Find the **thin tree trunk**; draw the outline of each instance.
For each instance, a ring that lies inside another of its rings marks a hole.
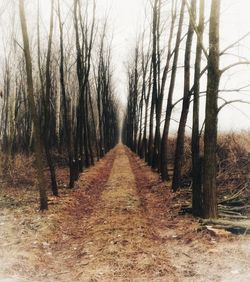
[[[137,149],[138,155],[139,155],[141,159],[142,157],[142,137],[143,131],[142,133],[143,127],[143,109],[144,93],[141,93],[141,96],[139,104],[139,136],[138,140]]]
[[[43,172],[42,155],[42,149],[40,135],[40,130],[39,125],[38,116],[36,112],[33,83],[32,70],[32,64],[30,52],[29,41],[27,29],[27,25],[26,20],[24,8],[24,0],[19,0],[19,12],[20,16],[22,33],[23,37],[24,52],[26,64],[27,81],[28,95],[28,99],[30,104],[31,114],[34,126],[35,151],[36,163],[37,176],[38,180],[38,184],[40,199],[40,210],[44,210],[48,209],[48,203],[45,185],[45,180]]]
[[[182,165],[184,152],[185,133],[185,129],[189,110],[191,93],[190,92],[190,63],[191,57],[192,43],[194,31],[192,20],[190,19],[185,51],[184,68],[184,92],[183,97],[182,110],[179,125],[177,136],[174,163],[174,171],[173,176],[172,187],[173,191],[177,191],[181,184],[181,174],[183,163]],[[195,20],[196,17],[196,0],[192,0],[191,5],[191,12]]]
[[[146,85],[147,81],[146,79],[149,60],[148,56],[147,55],[147,60],[145,66],[144,65],[142,66],[143,72],[143,84],[145,99],[145,107],[144,126],[143,136],[142,147],[142,156],[147,162],[147,150],[148,146],[147,137],[148,119],[148,113],[149,97],[151,90],[151,85],[150,80],[151,82],[152,67],[152,63],[150,64],[149,75],[149,80],[148,91]],[[144,58],[143,61],[144,62]],[[144,54],[143,55],[144,57]]]
[[[195,67],[194,81],[193,102],[193,114],[192,137],[192,209],[193,215],[201,216],[202,212],[202,189],[201,168],[202,166],[200,162],[200,147],[199,124],[199,102],[200,82],[201,64],[202,48],[201,44],[199,40],[197,40],[196,54]],[[199,22],[198,31],[200,35],[200,40],[203,41],[204,23],[204,0],[200,0],[199,17]]]
[[[63,35],[63,26],[61,18],[60,0],[58,0],[58,17],[59,21],[60,39],[60,76],[61,92],[63,103],[64,113],[63,115],[64,119],[64,123],[66,135],[66,139],[68,155],[69,169],[70,173],[69,182],[69,188],[74,188],[75,176],[75,170],[73,160],[72,141],[72,137],[71,126],[69,110],[67,104],[67,99],[65,86],[64,71],[64,56]]]
[[[90,120],[89,116],[87,114],[87,130],[88,134],[87,135],[87,139],[89,151],[90,161],[91,165],[94,165],[94,156],[92,147],[91,136]],[[89,84],[87,84],[86,89],[86,106],[92,110],[92,105],[90,89]],[[94,144],[95,142],[97,140],[94,140]],[[94,133],[94,137],[95,139],[95,135]],[[88,111],[85,112],[88,113]],[[94,129],[95,131],[95,128]]]
[[[182,0],[180,15],[177,34],[175,47],[175,51],[172,68],[171,78],[168,96],[167,106],[165,118],[164,129],[161,144],[161,176],[164,181],[169,180],[168,165],[168,160],[169,156],[168,145],[169,132],[171,116],[173,107],[172,103],[174,91],[176,77],[178,58],[179,54],[179,50],[181,39],[183,23],[184,15],[185,2]]]
[[[50,131],[51,125],[51,112],[50,107],[51,85],[51,72],[50,70],[52,46],[53,25],[54,19],[54,0],[52,0],[51,3],[50,29],[49,32],[48,47],[47,51],[46,64],[45,90],[44,107],[45,116],[44,129],[44,145],[46,157],[50,172],[52,192],[54,196],[58,196],[58,189],[57,185],[55,168],[50,146],[51,146],[50,142],[51,130]],[[43,83],[43,81],[40,82]]]
[[[216,185],[217,167],[216,155],[217,137],[218,99],[218,92],[221,73],[219,69],[219,30],[220,8],[220,0],[212,0],[210,17],[209,36],[209,45],[208,70],[207,95],[206,100],[205,132],[204,139],[204,176],[203,180],[204,190],[204,212],[204,218],[217,218],[218,214],[217,199],[217,189]]]
[[[157,46],[158,34],[157,29],[159,28],[158,23],[159,11],[158,7],[159,3],[159,0],[155,0],[154,2],[153,11],[153,19],[152,36],[153,40],[152,59],[152,73],[153,79],[151,104],[150,121],[150,131],[149,142],[148,153],[149,155],[148,162],[150,166],[155,167],[155,163],[156,159],[155,156],[157,153],[155,150],[154,146],[154,142],[155,138],[157,138],[153,131],[154,131],[154,113],[155,111],[157,117],[158,111],[157,103],[158,95],[158,59]],[[158,129],[157,125],[155,129]]]
[[[161,124],[162,108],[164,96],[165,88],[166,83],[170,64],[172,50],[171,48],[172,44],[173,34],[176,17],[176,7],[174,3],[174,1],[172,1],[172,8],[171,17],[172,17],[171,21],[170,32],[167,46],[168,50],[166,62],[163,73],[161,81],[161,86],[159,91],[160,91],[157,103],[156,125],[155,136],[155,142],[154,146],[155,150],[154,156],[158,155],[156,160],[158,169],[160,170],[161,164],[161,157],[160,159],[161,151],[161,137],[160,128]]]
[[[75,158],[75,179],[78,179],[79,173],[80,172],[82,172],[83,168],[83,145],[82,141],[83,137],[83,115],[84,107],[83,109],[84,100],[83,96],[84,96],[83,76],[82,59],[82,55],[79,36],[78,19],[77,14],[78,0],[74,0],[74,23],[76,38],[76,42],[77,64],[77,73],[79,88],[79,99],[77,107],[77,121],[76,132],[74,148]]]

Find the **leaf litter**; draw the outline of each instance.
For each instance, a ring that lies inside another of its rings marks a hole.
[[[14,189],[1,189],[0,196],[2,204],[7,197],[9,205],[3,205],[0,214],[0,281],[127,281],[249,281],[250,242],[247,237],[230,235],[224,236],[213,234],[206,230],[199,230],[198,220],[188,215],[179,215],[180,207],[186,199],[181,199],[180,195],[170,192],[169,183],[162,183],[157,175],[141,160],[125,147],[120,144],[93,167],[83,173],[77,184],[78,188],[72,191],[63,188],[68,175],[64,170],[60,171],[59,178],[61,182],[60,197],[49,197],[49,212],[41,213],[36,210],[36,192],[31,190],[26,191]],[[11,205],[11,198],[17,204]]]

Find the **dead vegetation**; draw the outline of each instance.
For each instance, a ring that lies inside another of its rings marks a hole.
[[[250,154],[250,133],[246,131],[238,133],[221,134],[218,139],[219,140],[217,149],[218,163],[218,175],[217,179],[218,183],[219,209],[220,217],[227,219],[248,219],[250,212],[250,162],[249,158]],[[36,189],[34,163],[34,159],[32,155],[19,154],[12,158],[8,158],[3,154],[1,159],[2,169],[1,186],[2,195],[4,189],[4,194],[1,201],[1,206],[9,205],[13,207],[20,206],[20,200],[28,196],[27,205],[34,202],[34,196],[29,197],[29,193],[36,194]],[[183,205],[182,212],[190,211],[191,195],[191,159],[190,140],[188,137],[185,143],[185,154],[183,176],[183,186],[180,197],[183,198]],[[56,155],[57,163],[60,168],[58,170],[58,183],[59,189],[66,188],[68,184],[68,172],[65,165],[65,155],[60,155],[57,151]],[[170,146],[172,154],[174,151],[174,139],[171,139]],[[48,182],[49,184],[49,175],[48,170],[46,170]],[[23,197],[22,194],[28,194]],[[161,189],[157,185],[157,189]]]
[[[116,148],[95,166],[85,171],[77,184],[78,188],[73,190],[66,189],[64,185],[67,178],[67,171],[61,169],[58,176],[61,182],[60,197],[49,197],[49,211],[40,214],[37,209],[37,193],[33,186],[29,187],[1,189],[0,195],[2,207],[0,215],[1,232],[0,237],[0,250],[3,256],[0,260],[1,265],[0,278],[6,279],[12,277],[19,281],[69,281],[73,276],[74,281],[119,281],[133,281],[134,277],[141,281],[183,281],[203,281],[200,275],[208,272],[209,264],[217,269],[214,273],[208,274],[208,278],[215,282],[218,276],[223,277],[226,269],[240,272],[241,277],[247,277],[245,272],[247,268],[247,252],[243,248],[247,243],[246,238],[242,236],[234,236],[230,233],[218,233],[218,229],[208,228],[201,228],[198,220],[189,215],[179,215],[180,208],[189,201],[182,191],[173,194],[160,179],[158,174],[153,172],[144,162],[126,148],[126,156],[123,149]],[[240,259],[243,263],[236,268],[230,262]],[[216,268],[218,253],[221,253],[220,268]],[[223,253],[232,251],[230,260]],[[125,159],[129,156],[129,162]],[[200,254],[204,254],[200,260]]]
[[[137,157],[129,151],[127,151],[130,160],[130,164],[136,177],[137,191],[145,213],[154,231],[154,234],[172,257],[172,264],[176,267],[175,271],[178,275],[178,281],[248,281],[249,277],[248,272],[248,248],[249,244],[248,239],[244,236],[234,236],[231,232],[211,226],[211,221],[201,226],[199,221],[189,214],[181,214],[182,207],[190,205],[191,192],[188,188],[180,190],[175,193],[171,192],[170,182],[162,183],[157,173],[152,173],[151,168],[146,165],[144,161]],[[238,264],[238,258],[241,257]],[[210,270],[212,266],[213,271]]]
[[[218,138],[217,154],[218,172],[217,179],[219,220],[214,220],[213,223],[217,228],[226,229],[236,234],[242,234],[249,233],[249,229],[250,225],[249,221],[250,215],[250,139],[250,133],[246,131],[235,133],[228,133],[220,134]],[[179,192],[179,196],[182,200],[181,214],[189,213],[192,211],[191,204],[192,170],[191,172],[191,151],[190,146],[191,142],[190,138],[186,138],[185,147],[185,154],[184,158],[182,187]],[[202,223],[206,224],[207,220]],[[226,220],[227,224],[224,224]]]
[[[9,279],[15,279],[12,281],[45,281],[55,281],[53,276],[59,276],[63,273],[51,273],[49,270],[54,259],[52,248],[52,242],[63,251],[65,246],[57,244],[58,240],[56,234],[60,234],[64,238],[67,232],[75,232],[64,227],[69,226],[69,222],[75,221],[76,226],[80,227],[82,223],[73,218],[78,214],[86,216],[90,214],[99,198],[109,175],[114,159],[114,153],[110,152],[104,159],[97,163],[96,167],[86,171],[82,174],[77,186],[78,189],[71,189],[65,188],[68,178],[68,173],[66,169],[58,170],[59,187],[60,197],[49,196],[49,211],[45,212],[39,212],[37,202],[38,194],[35,185],[15,187],[10,185],[14,183],[9,178],[0,189],[0,204],[1,208],[0,215],[0,251],[1,255],[0,260],[1,265],[0,276],[0,280]],[[34,177],[27,169],[25,173],[24,163],[23,162],[22,169],[23,184],[29,178],[33,179]],[[63,272],[70,273],[69,269]],[[77,199],[81,200],[80,204]]]
[[[2,153],[0,163],[1,161],[1,183],[6,186],[23,188],[26,187],[34,186],[34,176],[35,172],[34,167],[34,160],[32,156],[30,156],[23,154],[19,154],[14,157],[8,157],[8,156],[4,154],[4,156]]]

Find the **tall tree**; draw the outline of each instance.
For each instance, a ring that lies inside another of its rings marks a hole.
[[[58,196],[58,191],[56,177],[55,167],[51,151],[51,135],[52,137],[51,130],[51,94],[52,90],[51,79],[51,64],[52,42],[53,31],[54,17],[54,0],[52,0],[51,3],[51,8],[50,23],[48,43],[46,60],[45,81],[44,113],[45,113],[44,132],[44,144],[46,156],[48,164],[50,171],[51,181],[51,185],[52,191],[54,196]],[[40,82],[43,83],[43,81]]]
[[[158,82],[159,70],[160,59],[159,48],[159,39],[160,41],[159,34],[160,15],[161,9],[161,1],[157,0],[154,1],[153,12],[152,37],[152,96],[151,101],[150,124],[150,130],[148,152],[149,157],[147,162],[155,168],[157,160],[158,151],[154,143],[155,138],[159,138],[160,133],[158,123],[156,125],[156,132],[155,137],[153,132],[154,120],[154,113],[156,113],[156,117],[160,116],[160,111],[159,106],[157,102],[159,94],[159,86]],[[158,121],[158,118],[155,119]]]
[[[221,73],[219,69],[219,60],[220,56],[219,45],[219,32],[220,10],[221,0],[212,0],[210,13],[209,36],[209,49],[208,64],[207,87],[206,103],[205,124],[204,147],[204,172],[203,181],[204,209],[203,214],[205,218],[215,218],[218,216],[217,197],[216,177],[217,175],[216,147],[217,147],[217,129],[218,107],[218,93]]]
[[[174,51],[174,56],[172,66],[171,78],[170,83],[168,94],[167,103],[167,107],[165,115],[165,120],[163,134],[161,144],[161,175],[163,180],[169,180],[168,165],[169,151],[168,149],[169,133],[171,117],[173,108],[173,97],[175,85],[176,76],[177,70],[177,66],[179,54],[179,51],[181,40],[184,16],[185,4],[184,0],[182,0],[180,13],[177,33],[175,46]]]
[[[146,159],[145,160],[147,161],[148,151],[147,152],[148,146],[148,115],[149,109],[148,109],[151,90],[152,67],[152,64],[150,61],[150,44],[147,52],[146,55],[142,49],[142,58],[141,62],[142,66],[141,65],[142,71],[142,94],[144,97],[144,101],[145,107],[144,112],[144,123],[143,136],[141,152],[141,157]]]
[[[167,46],[166,45],[167,51],[167,56],[161,80],[161,82],[159,85],[157,101],[156,106],[156,121],[155,130],[154,151],[154,166],[160,169],[161,163],[160,154],[161,156],[161,136],[160,129],[161,125],[162,109],[165,90],[170,64],[171,59],[172,55],[172,42],[174,29],[176,18],[176,1],[172,0],[171,15],[171,19],[169,35]],[[161,7],[159,5],[159,12],[160,14],[160,9]],[[160,60],[160,57],[158,56],[158,60]],[[159,37],[158,40],[159,42]]]
[[[181,177],[182,164],[184,152],[184,148],[185,130],[189,109],[191,93],[190,84],[190,62],[191,58],[192,44],[194,29],[192,21],[196,16],[196,0],[192,0],[191,5],[191,11],[193,19],[190,17],[186,43],[184,62],[184,89],[182,107],[181,115],[177,135],[176,147],[174,161],[174,171],[173,175],[172,188],[174,192],[180,187]]]
[[[91,65],[91,57],[94,39],[95,16],[95,12],[96,6],[95,1],[93,1],[93,17],[90,29],[83,19],[81,5],[81,1],[77,0],[74,0],[74,6],[73,10],[74,18],[75,38],[76,42],[76,52],[77,56],[76,63],[77,74],[79,89],[79,97],[77,105],[77,120],[76,135],[74,145],[76,165],[76,179],[80,171],[82,173],[84,165],[87,167],[93,162],[93,156],[92,149],[89,137],[89,118],[88,95],[88,91],[87,91]]]
[[[42,149],[40,131],[38,117],[36,110],[34,95],[33,79],[32,68],[32,63],[29,44],[29,39],[28,35],[26,18],[25,14],[24,5],[24,0],[19,0],[19,11],[23,40],[23,47],[26,65],[27,84],[28,98],[30,106],[32,119],[33,120],[34,128],[35,150],[36,164],[38,184],[40,199],[40,210],[44,210],[48,209],[48,204],[46,190],[45,180],[43,172],[42,155]]]
[[[199,111],[200,81],[201,68],[202,48],[202,44],[204,29],[204,0],[200,0],[199,15],[199,22],[198,29],[200,40],[197,40],[196,52],[195,67],[194,81],[193,92],[193,111],[192,134],[192,193],[192,210],[193,214],[197,216],[201,216],[202,212],[202,178],[201,180],[202,174],[202,165],[200,157],[200,147],[199,124]]]
[[[73,160],[72,138],[72,135],[71,122],[69,105],[70,103],[68,98],[67,98],[65,82],[64,71],[64,40],[63,25],[61,17],[61,13],[60,0],[58,0],[58,18],[59,22],[60,38],[60,77],[61,93],[62,97],[64,114],[63,113],[65,131],[66,135],[66,139],[68,155],[69,168],[70,172],[69,188],[74,188],[75,176],[75,170]]]

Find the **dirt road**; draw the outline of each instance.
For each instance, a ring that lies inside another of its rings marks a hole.
[[[211,236],[204,231],[197,233],[197,221],[188,216],[178,216],[178,210],[177,195],[172,194],[159,180],[158,176],[124,146],[120,144],[93,168],[83,174],[79,182],[79,188],[70,194],[65,192],[59,200],[51,199],[50,211],[46,214],[42,215],[33,212],[27,213],[33,207],[25,207],[26,215],[21,209],[11,210],[5,207],[0,216],[1,223],[0,244],[0,281],[110,281],[240,281],[250,281],[250,240],[244,237],[217,238]]]

